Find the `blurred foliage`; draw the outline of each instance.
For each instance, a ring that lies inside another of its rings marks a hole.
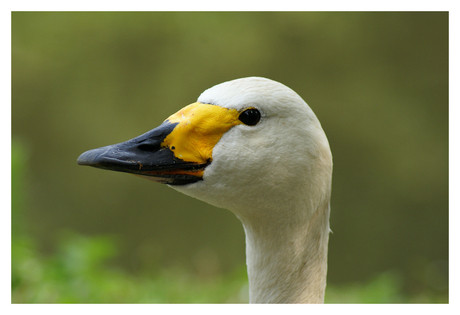
[[[448,297],[442,292],[437,292],[426,288],[416,293],[408,294],[404,292],[403,287],[405,279],[404,275],[396,271],[388,271],[371,278],[368,282],[335,286],[337,285],[327,285],[325,303],[448,303]]]
[[[243,228],[233,214],[180,194],[171,189],[124,174],[79,167],[75,163],[77,157],[85,150],[126,140],[154,128],[175,111],[193,102],[203,90],[226,80],[255,75],[267,77],[283,83],[295,90],[314,110],[327,134],[334,157],[333,185],[328,273],[329,288],[354,283],[359,287],[389,270],[396,274],[398,288],[407,296],[448,296],[448,12],[443,12],[114,12],[12,12],[12,135],[25,143],[23,158],[30,167],[20,175],[24,182],[13,181],[13,205],[27,204],[13,214],[13,227],[33,240],[37,254],[53,257],[62,247],[62,230],[78,231],[81,235],[115,235],[119,254],[110,260],[133,277],[175,268],[199,277],[223,277],[244,266],[245,257]],[[25,184],[23,198],[16,197]]]
[[[71,232],[61,239],[58,251],[53,255],[46,258],[39,254],[35,246],[25,239],[13,241],[12,303],[248,303],[247,277],[245,268],[222,277],[213,277],[206,279],[194,276],[182,269],[163,270],[158,274],[152,275],[132,276],[118,268],[110,267],[108,260],[113,257],[116,243],[105,237],[85,237]],[[328,285],[326,292],[326,303],[447,303],[445,295],[435,295],[429,292],[421,292],[415,296],[407,296],[402,292],[402,276],[389,272],[384,273],[364,284],[360,284],[340,286]]]
[[[27,239],[13,241],[12,299],[12,303],[207,303],[240,303],[247,302],[247,282],[245,270],[230,275],[226,278],[216,277],[205,279],[194,276],[181,269],[163,270],[160,274],[152,275],[133,276],[126,273],[122,269],[110,266],[109,261],[115,253],[114,249],[115,243],[107,237],[85,237],[71,232],[61,239],[57,252],[53,255],[44,257],[38,253],[36,247]]]

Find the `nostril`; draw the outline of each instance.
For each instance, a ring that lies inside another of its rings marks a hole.
[[[143,151],[150,152],[158,151],[160,148],[160,146],[158,145],[146,144],[142,144],[138,146],[138,150],[139,149]]]

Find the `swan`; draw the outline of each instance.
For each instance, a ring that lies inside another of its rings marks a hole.
[[[158,182],[166,184],[180,192],[233,212],[243,224],[246,238],[246,253],[250,303],[323,303],[326,284],[332,168],[332,156],[328,141],[319,121],[311,109],[297,93],[283,84],[262,77],[248,77],[222,83],[204,91],[196,102],[183,108],[165,120],[159,127],[128,141],[87,151],[78,157],[77,164],[130,173]]]

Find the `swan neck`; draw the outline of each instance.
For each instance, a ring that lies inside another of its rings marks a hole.
[[[243,222],[246,235],[246,247],[249,288],[250,303],[323,303],[326,284],[327,264],[327,251],[329,232],[329,204],[326,204],[312,214],[310,219],[303,223],[293,222],[282,225],[276,224],[272,226],[268,224],[258,225]]]

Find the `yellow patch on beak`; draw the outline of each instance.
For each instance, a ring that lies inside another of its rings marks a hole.
[[[167,119],[171,123],[179,123],[174,129],[164,140],[160,146],[167,147],[174,152],[174,155],[178,158],[187,162],[203,164],[212,160],[212,152],[214,147],[221,138],[225,132],[234,126],[241,123],[239,119],[239,113],[237,110],[224,108],[219,106],[199,103],[194,103],[185,107]]]

